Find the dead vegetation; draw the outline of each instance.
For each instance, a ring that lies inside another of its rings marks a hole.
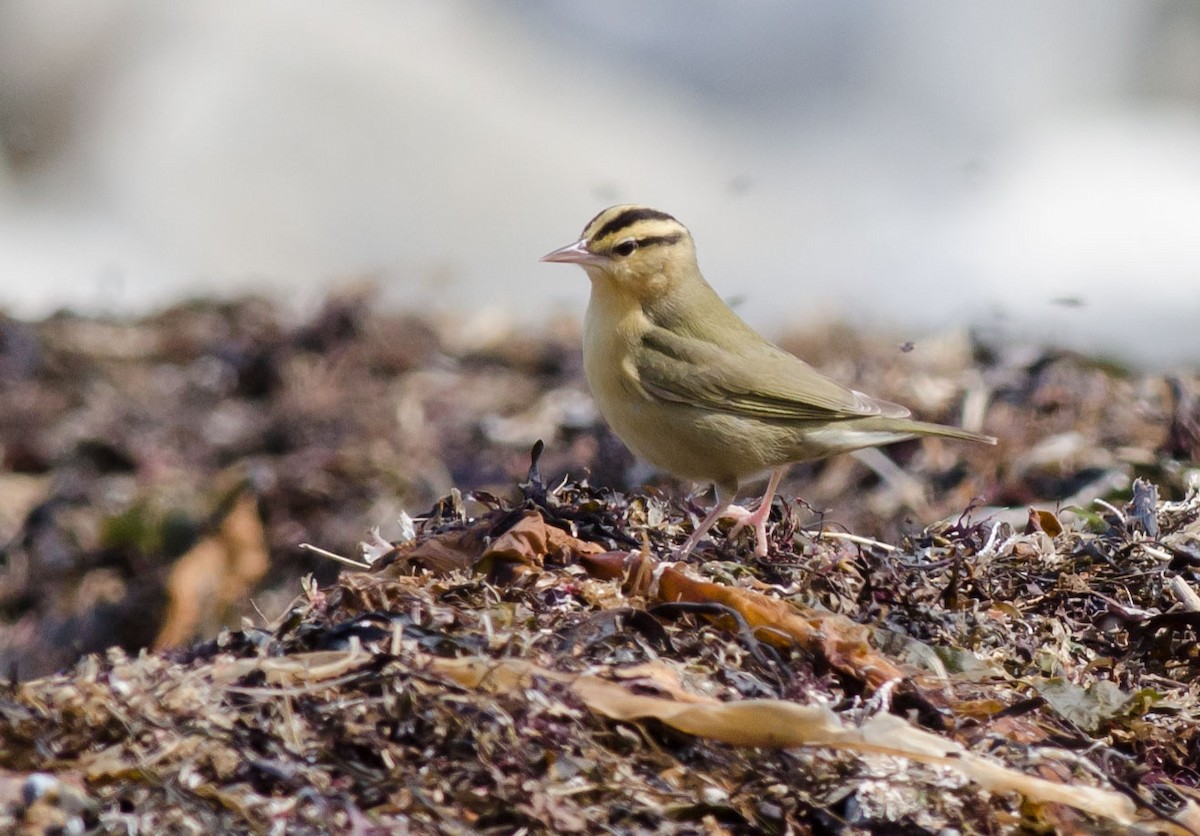
[[[0,568],[4,660],[15,673],[0,695],[0,821],[5,829],[122,832],[941,832],[1200,832],[1199,516],[1197,378],[1129,373],[1069,355],[990,350],[960,338],[921,343],[911,352],[833,332],[793,348],[833,375],[939,420],[980,420],[1004,441],[996,451],[930,441],[892,447],[889,460],[845,458],[798,468],[772,515],[770,556],[756,560],[746,540],[720,532],[684,565],[670,559],[706,503],[663,481],[650,487],[589,409],[570,329],[540,337],[377,315],[361,300],[336,301],[310,322],[287,325],[263,303],[183,308],[127,326],[62,318],[35,325],[4,322],[0,367],[4,560]],[[297,549],[303,540],[347,555],[354,568]],[[388,526],[355,553],[352,546],[370,523]],[[125,645],[74,661],[79,652]],[[414,520],[401,509],[431,508]]]

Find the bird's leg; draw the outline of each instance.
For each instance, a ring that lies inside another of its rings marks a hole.
[[[687,557],[718,519],[726,515],[730,507],[731,499],[723,499],[719,488],[716,493],[716,503],[712,511],[708,513],[688,538],[679,554],[680,559]],[[730,497],[734,496],[731,491]]]
[[[689,537],[679,555],[682,559],[690,553],[720,517],[734,519],[735,525],[729,536],[735,535],[742,527],[751,526],[755,532],[756,542],[756,555],[767,556],[767,543],[766,522],[769,517],[772,501],[785,469],[779,468],[772,472],[763,498],[758,508],[751,512],[740,506],[732,505],[732,497],[736,494],[735,490],[728,491],[729,499],[722,498],[723,491],[718,487],[716,504]]]
[[[751,526],[755,534],[756,542],[755,552],[759,556],[764,558],[767,554],[767,541],[766,522],[769,516],[774,495],[784,472],[783,467],[773,471],[769,479],[765,493],[759,506],[753,513],[739,506],[728,505],[722,515],[731,518],[736,522],[729,536],[734,536],[742,527]]]

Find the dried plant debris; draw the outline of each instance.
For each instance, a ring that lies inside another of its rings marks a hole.
[[[757,558],[746,535],[721,524],[686,563],[673,556],[710,501],[633,463],[589,405],[571,325],[529,332],[381,314],[365,296],[334,300],[308,321],[292,321],[265,302],[189,305],[131,324],[58,317],[36,325],[0,319],[0,664],[0,832],[664,833],[1083,832],[1200,833],[1200,517],[1197,376],[1135,374],[1064,353],[995,351],[965,339],[864,344],[836,329],[787,344],[839,380],[913,406],[923,418],[983,427],[1003,439],[998,449],[928,440],[797,467],[771,512],[769,556]]]
[[[1176,589],[1194,589],[1200,542],[1200,491],[1176,502],[1151,502],[1152,486],[1138,483],[1133,501],[1093,515],[1060,513],[1035,525],[965,518],[882,548],[787,524],[792,508],[779,508],[772,554],[755,561],[746,543],[717,537],[693,563],[673,563],[668,546],[687,533],[690,512],[654,495],[596,490],[583,481],[544,485],[533,470],[518,502],[475,496],[483,513],[468,515],[466,497],[451,496],[414,524],[414,537],[385,550],[367,546],[375,561],[328,586],[306,581],[301,599],[272,630],[246,627],[174,655],[90,656],[67,673],[8,686],[0,704],[6,825],[136,830],[303,832],[871,832],[890,827],[926,830],[1200,833],[1196,770],[1200,733],[1196,611]],[[647,546],[621,549],[636,530]]]

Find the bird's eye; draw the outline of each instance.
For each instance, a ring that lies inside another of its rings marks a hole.
[[[637,249],[638,245],[636,240],[632,238],[628,238],[619,243],[612,248],[612,252],[620,256],[628,256]]]

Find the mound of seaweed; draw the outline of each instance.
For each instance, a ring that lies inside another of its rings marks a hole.
[[[841,379],[945,421],[961,414],[1004,439],[997,451],[932,441],[899,446],[891,459],[850,457],[801,467],[771,513],[769,556],[757,559],[745,537],[721,528],[685,562],[673,557],[706,505],[666,482],[647,488],[589,409],[567,330],[540,338],[502,330],[472,343],[444,325],[378,314],[360,301],[334,303],[311,322],[289,325],[262,303],[181,309],[126,326],[67,319],[7,326],[0,382],[6,396],[4,489],[13,500],[1,587],[8,658],[26,660],[47,646],[70,658],[87,648],[70,630],[129,622],[145,640],[85,656],[63,672],[9,681],[0,693],[0,828],[40,832],[896,832],[1200,832],[1200,687],[1197,683],[1200,545],[1195,379],[1132,374],[1070,355],[990,352],[962,341],[922,354],[826,335],[804,355]],[[343,552],[371,522],[395,527],[347,558],[296,549],[303,539]],[[425,496],[431,509],[414,519],[401,512]]]

